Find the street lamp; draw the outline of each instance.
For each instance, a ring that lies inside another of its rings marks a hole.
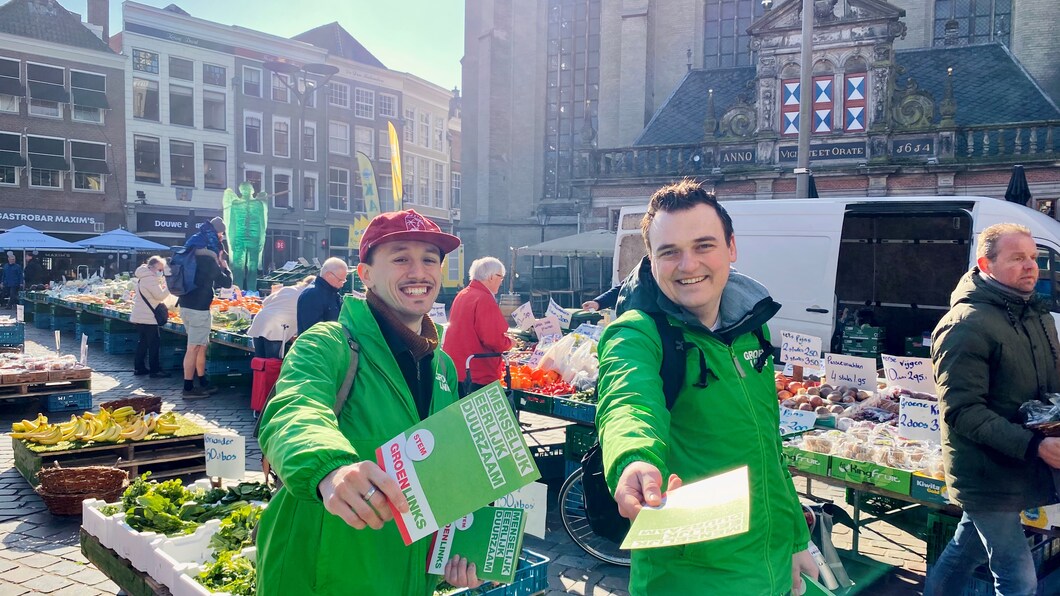
[[[812,80],[812,43],[814,12],[814,0],[803,0],[802,5],[801,49],[800,94],[800,104],[798,134],[798,150],[796,174],[796,198],[809,198],[809,166],[810,140],[812,133],[813,125],[811,113],[814,92]]]
[[[307,100],[315,95],[319,88],[325,87],[333,76],[338,73],[338,67],[321,63],[311,63],[300,66],[286,62],[276,61],[267,61],[264,66],[267,70],[284,75],[281,79],[288,90],[296,99],[299,109],[297,135],[289,135],[289,145],[292,143],[290,136],[294,137],[294,145],[298,147],[298,154],[294,161],[295,166],[292,170],[292,179],[289,185],[288,198],[295,196],[293,188],[302,188],[298,195],[303,201],[298,211],[305,213],[305,203],[303,179],[304,170],[297,167],[304,160],[304,134]],[[298,219],[300,246],[299,254],[305,254],[305,236],[304,229],[305,219]],[[327,184],[327,166],[325,162],[323,178]],[[316,192],[319,200],[320,177],[318,177]],[[318,142],[319,126],[314,136],[314,143]],[[315,75],[319,81],[311,79],[309,75]],[[327,153],[325,150],[324,155],[326,160]],[[323,101],[327,101],[326,96]]]

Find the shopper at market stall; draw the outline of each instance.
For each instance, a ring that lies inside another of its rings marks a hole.
[[[506,334],[509,328],[507,320],[502,313],[495,297],[505,277],[505,267],[499,259],[492,257],[486,257],[473,261],[469,269],[470,284],[458,293],[453,302],[449,318],[449,324],[444,337],[443,349],[453,360],[457,368],[461,396],[499,380],[503,374],[501,358],[477,358],[472,360],[470,366],[471,379],[469,391],[465,392],[467,371],[466,365],[469,355],[504,352],[511,348],[513,342]]]
[[[232,276],[222,244],[226,228],[221,218],[216,217],[200,225],[199,231],[186,242],[186,246],[194,247],[195,260],[194,289],[180,296],[178,303],[181,318],[188,338],[187,349],[183,365],[184,377],[183,398],[190,400],[204,398],[218,389],[206,379],[206,353],[210,338],[212,323],[211,305],[216,288],[232,288]],[[194,386],[197,377],[200,386]]]
[[[25,284],[28,289],[46,282],[47,273],[36,258],[31,254],[27,254],[25,258],[26,262],[24,270]]]
[[[171,374],[161,370],[159,357],[160,345],[160,324],[156,317],[156,310],[170,295],[165,285],[164,278],[165,260],[160,256],[149,257],[147,262],[139,266],[135,272],[137,290],[133,293],[133,305],[129,321],[136,326],[139,338],[134,358],[134,375],[140,376],[149,374],[153,378],[169,378]]]
[[[300,336],[313,325],[323,321],[334,321],[338,319],[342,303],[342,298],[339,292],[345,284],[348,274],[348,267],[345,261],[337,257],[331,257],[322,264],[320,272],[313,285],[300,294],[297,303],[297,332]]]
[[[712,193],[688,180],[659,189],[652,197],[641,225],[648,255],[623,288],[628,310],[604,330],[600,344],[599,404],[596,421],[603,453],[605,475],[623,516],[633,520],[644,506],[659,506],[664,490],[744,466],[749,470],[751,507],[747,533],[698,544],[631,551],[630,594],[655,596],[704,593],[777,595],[802,592],[800,572],[816,577],[817,569],[808,551],[809,532],[789,473],[781,462],[779,420],[770,347],[765,335],[765,324],[781,308],[758,282],[729,269],[737,254],[731,219]],[[659,332],[649,312],[660,312],[683,333],[690,369],[671,412],[667,409],[660,370],[663,355]]]
[[[437,580],[425,572],[430,540],[421,540],[406,548],[392,519],[390,506],[407,513],[409,504],[395,481],[375,464],[376,447],[457,399],[455,366],[438,347],[438,329],[427,316],[439,292],[443,257],[459,246],[459,238],[441,232],[437,225],[412,210],[382,214],[374,218],[361,237],[358,272],[367,289],[365,301],[347,295],[337,322],[320,323],[301,335],[286,358],[273,396],[262,413],[260,446],[284,484],[262,515],[258,537],[257,589],[260,596],[276,594],[369,594],[389,596],[430,596]],[[474,566],[455,556],[446,567],[445,580],[456,586],[479,586]],[[359,344],[359,363],[349,396],[336,396],[346,376],[352,351],[347,338]],[[336,408],[337,399],[349,398]]]
[[[263,300],[261,310],[255,315],[247,334],[253,339],[256,358],[280,358],[283,344],[295,337],[297,330],[297,306],[300,295],[316,280],[316,276],[308,276],[291,286],[274,287],[272,292]]]
[[[1037,588],[1036,568],[1019,518],[1023,509],[1057,502],[1050,466],[1060,469],[1060,438],[1047,438],[1020,425],[1019,407],[1028,400],[1045,399],[1044,393],[1060,391],[1057,330],[1047,307],[1035,293],[1038,278],[1038,249],[1029,229],[1018,224],[997,224],[982,230],[977,243],[977,266],[963,276],[951,296],[951,308],[934,329],[931,350],[939,401],[944,463],[949,499],[965,510],[955,533],[926,580],[925,596],[961,593],[961,585],[978,565],[988,562],[998,595],[1035,595]]]
[[[24,274],[22,266],[18,264],[14,253],[8,250],[7,255],[7,263],[3,268],[1,281],[2,283],[3,296],[6,300],[6,306],[13,309],[18,303],[18,294],[24,283]]]

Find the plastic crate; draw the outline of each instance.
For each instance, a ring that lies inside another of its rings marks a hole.
[[[213,360],[207,359],[206,366],[206,374],[211,375],[218,374],[218,375],[235,373],[242,374],[251,374],[250,361],[251,359],[248,357],[240,360]]]
[[[552,414],[556,417],[593,424],[595,423],[596,409],[596,404],[572,400],[562,397],[556,396],[553,401],[553,405]]]
[[[82,411],[91,410],[92,406],[92,399],[90,391],[80,391],[74,392],[48,395],[46,398],[46,411],[51,412]]]
[[[598,440],[598,436],[596,428],[576,424],[566,427],[565,455],[568,460],[580,461],[582,457]]]
[[[519,390],[515,390],[515,394],[519,404],[519,410],[524,411],[549,415],[553,413],[553,396],[537,394]]]
[[[136,333],[136,329],[133,324],[125,321],[109,318],[104,318],[104,330],[108,332],[119,333]]]
[[[82,335],[87,335],[89,343],[96,343],[104,341],[104,332],[101,324],[95,324],[77,323],[75,330],[75,338],[79,341]]]
[[[927,517],[925,541],[926,545],[926,561],[928,565],[934,564],[952,538],[961,518],[932,510]]]
[[[560,443],[558,444],[532,445],[530,449],[540,473],[543,481],[558,478],[565,472],[564,444]]]
[[[253,378],[253,374],[240,374],[236,373],[224,374],[211,374],[207,373],[206,377],[209,383],[221,387],[242,387],[252,385]]]
[[[72,316],[55,316],[53,315],[51,319],[50,329],[54,331],[69,332],[74,332],[76,327],[76,317]]]
[[[529,596],[547,590],[548,586],[547,573],[549,558],[524,548],[520,557],[514,581],[510,584],[502,584],[488,583],[474,590],[465,589],[449,593],[449,596]]]
[[[51,325],[51,314],[48,312],[39,312],[39,311],[35,313],[33,323],[34,321],[34,327],[38,329],[50,329]]]
[[[564,478],[568,478],[575,472],[581,469],[581,465],[580,461],[573,461],[570,459],[566,459],[564,469]]]
[[[24,343],[25,337],[25,324],[17,322],[13,324],[0,326],[0,345],[9,346],[20,345]]]

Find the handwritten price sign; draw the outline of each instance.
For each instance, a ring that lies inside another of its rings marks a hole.
[[[931,360],[927,358],[904,357],[892,356],[885,354],[881,356],[886,378],[889,383],[914,391],[935,394],[936,390],[933,374]]]
[[[916,399],[903,396],[900,401],[898,429],[900,437],[916,440],[924,440],[941,443],[939,412],[938,402]]]
[[[801,334],[788,331],[781,331],[781,360],[792,365],[808,367],[816,369],[820,368],[820,360],[822,349],[822,342],[821,338]]]
[[[813,428],[817,419],[817,415],[812,411],[797,410],[785,407],[780,407],[780,425],[779,427],[781,436],[786,436],[807,431]]]
[[[834,385],[844,385],[869,391],[876,391],[876,359],[829,353],[825,355],[825,367],[828,380]]]

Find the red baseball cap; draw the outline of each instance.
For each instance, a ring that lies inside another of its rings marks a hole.
[[[455,250],[460,244],[460,239],[453,235],[442,232],[437,224],[413,210],[408,210],[384,213],[373,218],[362,235],[359,246],[360,259],[364,261],[371,249],[383,243],[402,240],[420,241],[432,244],[439,248],[443,256]]]

